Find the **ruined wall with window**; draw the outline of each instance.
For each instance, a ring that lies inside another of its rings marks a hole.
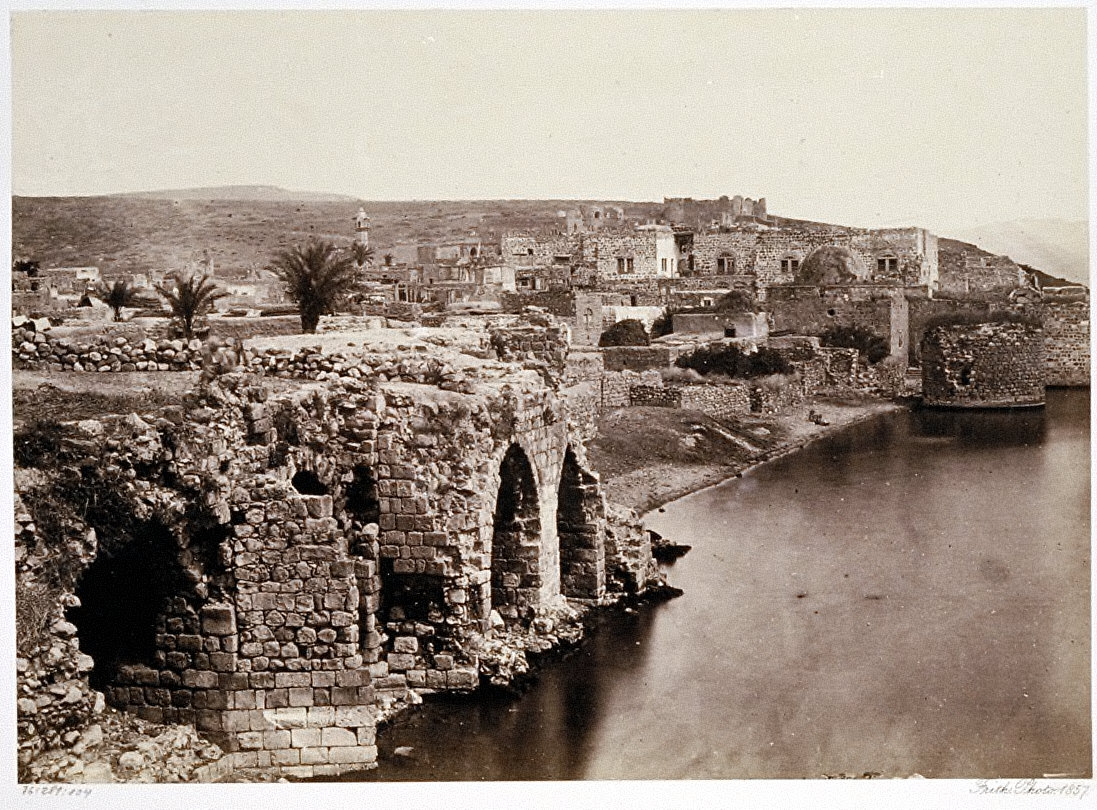
[[[697,233],[693,241],[691,275],[752,275],[760,287],[793,283],[801,264],[816,249],[827,246],[845,247],[857,255],[871,274],[871,281],[875,283],[911,286],[933,285],[937,277],[937,238],[921,228],[869,230],[833,227],[807,229],[735,229],[720,233]]]

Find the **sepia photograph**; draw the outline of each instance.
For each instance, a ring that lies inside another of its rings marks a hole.
[[[390,806],[502,806],[503,790],[522,806],[726,806],[752,789],[785,806],[920,797],[926,807],[1086,804],[1093,776],[1090,466],[1089,76],[1088,7],[786,8],[287,8],[9,3],[10,251],[10,464],[3,462],[15,548],[5,581],[8,793],[22,806],[62,799],[190,804],[326,796]]]

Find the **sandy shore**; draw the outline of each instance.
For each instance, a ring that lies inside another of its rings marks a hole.
[[[628,472],[603,474],[603,483],[609,500],[635,509],[644,514],[680,497],[720,483],[757,465],[791,453],[818,439],[849,426],[905,407],[892,401],[867,401],[856,403],[818,401],[790,408],[770,418],[780,429],[781,436],[775,443],[744,458],[685,464],[661,461],[640,466]],[[810,409],[820,414],[829,425],[820,425],[807,420]]]

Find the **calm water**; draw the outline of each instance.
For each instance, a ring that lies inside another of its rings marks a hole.
[[[606,620],[580,651],[544,670],[537,684],[522,697],[434,702],[381,735],[381,768],[350,779],[459,780],[813,777],[836,773],[957,777],[1081,775],[1090,773],[1089,642],[1089,392],[1054,391],[1045,410],[1010,413],[901,412],[849,430],[722,486],[680,500],[648,518],[648,526],[694,548],[667,571],[686,595],[652,609]],[[413,746],[412,757],[392,757],[395,746]]]

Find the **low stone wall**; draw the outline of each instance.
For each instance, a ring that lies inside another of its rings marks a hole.
[[[133,340],[123,335],[115,336],[103,334],[88,338],[71,338],[49,331],[33,331],[24,326],[13,331],[12,339],[13,363],[17,369],[45,369],[57,371],[120,372],[147,371],[173,371],[196,370],[201,368],[203,343],[196,339],[188,341],[168,338]]]
[[[980,408],[1037,405],[1044,403],[1044,378],[1045,368],[1043,332],[1039,327],[1018,323],[1000,322],[975,325],[940,326],[927,331],[922,342],[922,379],[923,401],[932,406]]]
[[[724,384],[700,384],[636,385],[630,386],[630,404],[634,406],[650,406],[679,408],[701,412],[716,418],[727,418],[748,414],[751,410],[750,387],[745,383],[728,383]]]
[[[775,375],[771,377],[752,381],[749,388],[750,394],[750,409],[751,413],[768,414],[775,413],[803,402],[805,398],[805,394],[802,382],[797,375]]]
[[[670,367],[677,358],[677,353],[672,346],[629,346],[607,347],[602,349],[606,371],[641,371],[666,368]]]

